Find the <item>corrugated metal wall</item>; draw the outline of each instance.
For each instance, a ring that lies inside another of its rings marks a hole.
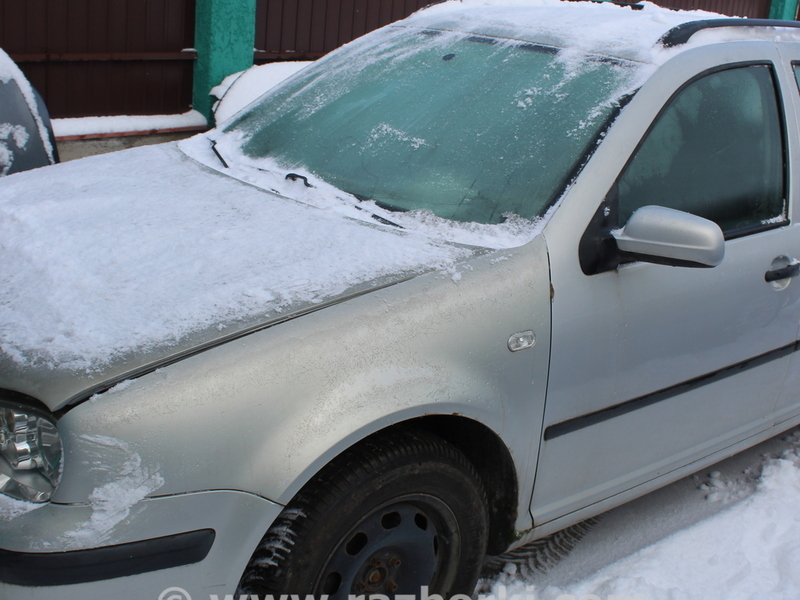
[[[33,84],[42,93],[53,117],[71,117],[97,115],[182,113],[190,109],[194,53],[181,51],[193,47],[195,0],[0,0],[0,46],[16,60]]]
[[[655,4],[670,8],[686,10],[704,10],[734,16],[740,16],[754,18],[768,18],[770,10],[770,0],[653,0]]]
[[[400,19],[425,6],[431,4],[434,0],[258,0],[256,20],[256,62],[278,59],[315,59],[345,43],[379,27]]]

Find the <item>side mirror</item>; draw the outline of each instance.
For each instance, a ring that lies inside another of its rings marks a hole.
[[[704,218],[677,210],[659,206],[645,206],[635,211],[622,229],[612,232],[619,250],[641,261],[674,266],[695,267],[714,267],[720,264],[724,257],[725,250],[723,233],[717,224]]]

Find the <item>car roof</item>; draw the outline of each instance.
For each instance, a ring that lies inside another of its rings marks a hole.
[[[677,11],[657,6],[649,2],[630,4],[624,3],[563,0],[450,0],[419,11],[398,25],[466,33],[581,50],[602,55],[645,63],[661,64],[674,54],[687,48],[726,41],[755,40],[800,40],[800,22],[725,17],[706,11]]]

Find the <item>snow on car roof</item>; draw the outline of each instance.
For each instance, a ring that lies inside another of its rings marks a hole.
[[[599,2],[555,0],[450,0],[420,11],[403,21],[402,25],[467,32],[475,34],[571,48],[618,58],[656,64],[660,64],[676,53],[697,45],[742,39],[765,38],[764,27],[712,29],[703,31],[692,37],[690,44],[672,49],[665,48],[659,41],[670,30],[691,21],[719,19],[722,15],[705,11],[677,11],[664,8],[649,2],[640,2],[634,7],[616,5],[610,2]],[[800,39],[800,30],[776,27],[777,36],[796,40]],[[730,18],[731,23],[735,23],[738,18]]]

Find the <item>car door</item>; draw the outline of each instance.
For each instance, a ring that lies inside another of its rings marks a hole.
[[[789,219],[787,136],[774,48],[765,45],[757,59],[742,44],[732,51],[707,50],[692,66],[691,56],[664,70],[670,83],[653,83],[629,116],[618,121],[622,132],[613,130],[603,144],[620,142],[618,148],[605,149],[603,168],[616,164],[610,187],[578,183],[574,191],[595,214],[572,236],[565,217],[545,230],[551,254],[551,275],[554,289],[551,364],[541,448],[531,507],[535,524],[540,524],[628,491],[663,476],[674,478],[688,466],[765,431],[773,425],[779,396],[796,345],[800,290],[795,263],[800,256],[800,231]],[[637,208],[658,204],[716,221],[725,234],[725,259],[715,268],[677,267],[619,258],[610,232],[624,226]],[[588,169],[580,178],[596,173],[602,182],[603,171]],[[620,152],[626,144],[636,144],[632,153]],[[643,104],[664,97],[655,108]],[[728,62],[715,65],[721,53]]]
[[[778,402],[776,419],[782,428],[786,428],[800,422],[800,353],[796,352],[792,358],[792,363],[784,390]],[[786,43],[781,46],[782,62],[783,66],[788,70],[788,82],[786,86],[786,96],[787,116],[800,115],[800,43]],[[800,121],[796,118],[788,123],[789,128],[796,132],[800,132]],[[800,170],[800,164],[794,164],[798,161],[789,161],[789,167],[797,175]],[[797,323],[798,329],[797,336],[800,340],[800,315],[798,315]]]

